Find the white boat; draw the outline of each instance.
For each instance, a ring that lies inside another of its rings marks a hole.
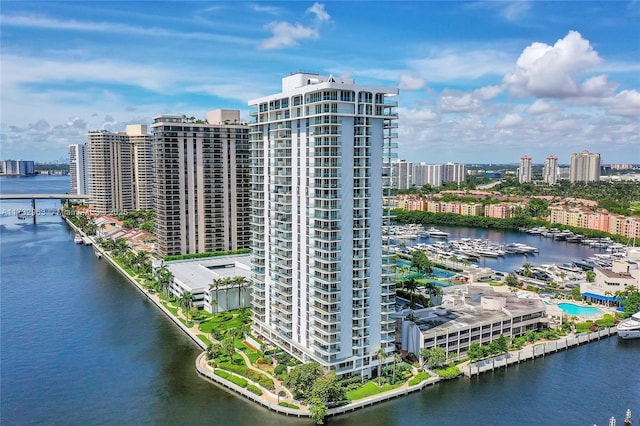
[[[637,312],[630,317],[623,320],[616,326],[617,330],[618,337],[622,339],[635,339],[640,338],[640,312]]]
[[[447,238],[449,235],[449,233],[445,232],[433,227],[430,228],[425,231],[429,234],[430,238]]]
[[[81,235],[80,234],[76,234],[74,237],[74,243],[79,244],[83,243],[83,239]]]

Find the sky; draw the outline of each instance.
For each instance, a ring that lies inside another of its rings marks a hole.
[[[524,154],[540,165],[548,155],[558,156],[560,164],[569,164],[571,153],[587,150],[600,153],[603,163],[640,163],[640,1],[478,1],[332,1],[318,2],[114,1],[3,1],[0,10],[0,159],[22,159],[43,162],[68,158],[68,144],[83,143],[89,130],[123,131],[128,123],[150,124],[154,115],[175,114],[204,118],[207,111],[220,108],[241,110],[241,118],[250,121],[248,100],[281,92],[281,78],[300,71],[353,78],[357,84],[399,87],[398,157],[412,162],[441,163],[517,163]]]

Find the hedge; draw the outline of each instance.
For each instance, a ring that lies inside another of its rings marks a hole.
[[[263,395],[263,391],[259,388],[253,385],[249,384],[246,389],[251,392],[259,396]]]
[[[215,374],[245,389],[248,385],[248,381],[247,380],[228,373],[224,371],[217,370],[216,369]]]
[[[436,372],[441,378],[445,380],[452,379],[458,377],[461,373],[460,369],[456,366],[452,366],[447,368],[436,370]]]
[[[413,378],[409,380],[408,384],[409,386],[413,386],[418,384],[426,380],[430,377],[429,373],[425,372],[420,372]]]
[[[283,401],[278,404],[280,406],[281,406],[294,409],[298,409],[300,408],[296,405],[289,403],[285,401]]]
[[[245,365],[236,365],[229,363],[220,363],[219,368],[230,371],[237,374],[247,378],[259,384],[265,388],[269,390],[275,390],[275,385],[272,379],[269,377],[256,371],[250,369]]]

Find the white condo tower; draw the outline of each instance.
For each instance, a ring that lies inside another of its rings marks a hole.
[[[382,225],[390,218],[382,199],[385,192],[392,184],[391,170],[397,115],[395,108],[398,102],[388,97],[398,95],[398,89],[356,85],[352,79],[297,73],[282,79],[282,93],[253,100],[248,104],[255,108],[250,131],[252,167],[252,196],[251,240],[253,271],[252,303],[254,332],[281,347],[304,362],[315,361],[341,376],[359,374],[369,377],[378,365],[378,351],[382,348],[388,355],[394,348],[394,321],[391,317],[395,300],[395,288],[392,279],[391,255],[383,247]]]

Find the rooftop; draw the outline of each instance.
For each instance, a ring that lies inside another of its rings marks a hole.
[[[166,266],[173,275],[175,280],[180,282],[192,292],[206,290],[214,279],[227,278],[242,276],[248,279],[251,274],[250,255],[245,255],[219,256],[216,257],[181,260],[166,262]]]

